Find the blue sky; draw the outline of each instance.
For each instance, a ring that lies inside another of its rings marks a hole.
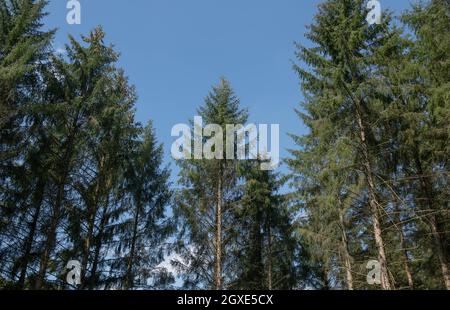
[[[317,8],[318,0],[136,0],[129,1],[109,0],[79,0],[82,7],[81,25],[67,25],[66,20],[66,0],[51,0],[47,10],[50,14],[46,20],[46,27],[58,29],[55,41],[55,48],[64,47],[69,33],[79,39],[79,34],[86,34],[98,25],[102,25],[107,35],[106,40],[115,45],[115,49],[121,53],[119,64],[130,78],[130,82],[136,86],[139,97],[136,119],[144,124],[152,118],[159,141],[165,144],[165,162],[170,164],[176,175],[176,168],[170,156],[170,147],[175,138],[170,135],[172,126],[178,123],[185,123],[192,118],[213,84],[217,83],[221,75],[228,78],[243,106],[250,109],[250,123],[280,123],[280,139],[281,157],[287,157],[286,149],[294,146],[287,133],[303,134],[307,131],[293,111],[302,99],[298,79],[290,63],[294,58],[294,41],[307,45],[304,36],[306,25],[311,23]],[[409,0],[380,0],[383,9],[388,8],[398,13],[409,7]]]

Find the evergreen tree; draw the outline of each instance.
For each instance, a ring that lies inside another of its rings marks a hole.
[[[303,120],[310,128],[311,132],[304,138],[294,138],[303,150],[291,153],[298,162],[305,152],[307,157],[314,156],[314,165],[318,164],[317,170],[324,174],[338,173],[337,180],[328,185],[322,183],[314,197],[325,191],[327,199],[336,199],[331,204],[346,209],[345,205],[337,203],[346,195],[347,189],[358,184],[362,176],[365,188],[357,198],[365,200],[372,227],[373,238],[379,263],[381,264],[381,284],[383,289],[393,289],[392,280],[388,270],[386,247],[382,232],[383,218],[386,211],[380,193],[380,186],[377,178],[380,140],[374,125],[384,109],[375,91],[376,85],[373,79],[376,74],[376,52],[394,32],[391,28],[389,15],[386,15],[381,24],[370,27],[365,20],[367,13],[364,1],[354,0],[331,0],[319,5],[319,11],[307,36],[316,46],[308,48],[298,45],[297,58],[307,64],[309,68],[295,67],[301,78],[305,97],[303,108],[306,113],[300,113]],[[294,160],[291,164],[294,174],[301,172]],[[342,184],[342,180],[346,180],[344,192],[333,184]],[[331,235],[338,237],[337,233],[326,233],[324,239]],[[330,158],[334,150],[339,150],[342,154],[337,154]],[[345,170],[339,172],[339,167],[347,164]],[[325,272],[329,273],[329,267],[325,266]],[[316,208],[327,209],[319,204]],[[331,262],[329,256],[324,261]],[[337,164],[336,171],[331,170]],[[350,287],[348,278],[346,286]],[[319,159],[324,153],[325,157]]]
[[[0,105],[0,127],[2,130],[2,141],[6,137],[3,135],[10,131],[17,130],[16,126],[20,125],[21,117],[23,117],[23,106],[31,101],[28,93],[37,83],[39,62],[44,61],[48,54],[48,48],[54,31],[46,32],[42,31],[42,20],[46,14],[43,10],[47,2],[42,0],[1,0],[0,5]]]
[[[112,266],[114,275],[113,279],[120,280],[118,286],[127,289],[164,287],[171,283],[172,279],[170,274],[158,265],[165,259],[167,248],[164,241],[172,232],[172,224],[166,213],[166,207],[171,197],[171,192],[168,187],[169,170],[162,167],[163,145],[158,145],[151,122],[147,126],[142,132],[142,138],[137,140],[128,157],[126,169],[123,178],[124,204],[128,205],[126,213],[122,215],[118,222],[114,224],[115,238],[114,246],[117,257]]]
[[[404,15],[404,20],[416,37],[410,53],[410,60],[414,65],[406,67],[413,72],[415,78],[408,88],[415,90],[408,93],[407,101],[417,104],[411,118],[404,121],[408,129],[405,134],[406,154],[410,163],[407,175],[416,177],[417,181],[415,188],[417,198],[416,202],[422,213],[431,236],[435,256],[442,274],[443,283],[446,289],[450,289],[450,283],[448,233],[449,184],[448,177],[450,152],[449,145],[450,86],[449,82],[450,72],[450,52],[448,43],[450,38],[448,30],[450,26],[450,3],[445,0],[432,0],[425,4],[413,6],[412,10]],[[420,118],[416,113],[420,111]]]
[[[238,226],[237,235],[237,244],[234,251],[236,263],[236,278],[235,283],[230,287],[240,289],[251,289],[255,290],[268,289],[291,289],[296,287],[297,283],[298,268],[297,264],[298,244],[294,237],[294,232],[291,213],[284,197],[277,192],[283,184],[283,180],[277,175],[270,171],[259,170],[261,161],[255,160],[243,165],[240,172],[245,180],[242,198],[239,205],[234,211]]]
[[[177,196],[175,214],[180,221],[180,231],[176,247],[183,260],[175,262],[185,280],[185,286],[193,288],[200,287],[220,289],[226,288],[230,282],[228,270],[233,267],[229,256],[229,251],[232,241],[234,221],[232,212],[235,202],[239,200],[240,191],[238,185],[237,160],[226,159],[225,150],[214,159],[192,160],[180,161],[180,182],[181,188]],[[205,104],[198,109],[198,114],[202,117],[205,124],[216,124],[224,128],[229,124],[244,124],[247,119],[247,112],[239,107],[239,101],[234,94],[230,84],[225,79],[221,79],[220,84],[214,87],[205,100]],[[223,145],[226,145],[225,135],[223,135]],[[202,148],[207,143],[203,139]]]
[[[46,174],[43,155],[39,153],[39,146],[33,144],[29,132],[33,125],[28,116],[30,108],[39,101],[42,82],[40,78],[42,67],[50,53],[49,46],[54,31],[45,32],[41,30],[46,1],[9,1],[2,0],[0,4],[0,138],[0,194],[1,206],[0,213],[2,220],[0,224],[0,232],[2,240],[7,240],[0,249],[0,255],[5,262],[2,266],[1,271],[15,276],[20,269],[16,287],[23,288],[28,264],[32,257],[32,246],[37,233],[37,222],[44,190]],[[21,246],[14,249],[10,243]]]
[[[19,49],[28,48],[35,53],[23,59],[33,63],[43,62],[38,68],[25,63],[22,72],[15,77],[17,106],[14,118],[15,131],[23,135],[23,142],[9,143],[17,149],[6,170],[2,160],[1,198],[6,202],[1,210],[2,226],[0,255],[2,262],[1,274],[6,284],[21,288],[66,288],[66,263],[77,258],[81,263],[81,288],[88,289],[113,287],[132,288],[170,283],[171,276],[165,269],[156,267],[163,258],[164,239],[171,231],[164,209],[171,195],[167,184],[168,170],[161,167],[162,149],[157,145],[151,127],[144,129],[134,119],[135,92],[122,71],[115,66],[118,56],[111,47],[104,44],[104,33],[100,27],[96,29],[80,43],[71,36],[66,58],[55,54],[43,54],[51,32],[45,35],[38,32],[45,2],[12,1],[2,5],[2,14],[9,14],[2,29],[11,30],[24,31],[27,42],[36,46],[28,47],[18,39],[11,48],[20,57]],[[124,260],[122,256],[131,243],[132,247]],[[128,225],[130,217],[136,220],[137,225]],[[111,255],[113,247],[124,248]],[[6,144],[2,133],[2,151]],[[12,72],[17,69],[4,67]],[[19,129],[24,123],[26,130]]]
[[[79,197],[79,207],[68,214],[70,226],[69,232],[74,245],[74,252],[69,254],[73,257],[79,257],[81,262],[81,276],[83,287],[94,288],[104,284],[105,278],[104,271],[99,269],[104,266],[105,252],[104,244],[111,242],[112,234],[107,228],[113,217],[125,212],[126,208],[118,203],[121,198],[120,186],[126,169],[126,157],[131,153],[133,142],[141,131],[140,126],[134,123],[133,106],[136,99],[134,88],[130,86],[122,71],[118,71],[111,75],[108,85],[104,108],[91,117],[87,128],[88,136],[82,150],[85,159],[79,169],[75,182],[76,193]]]
[[[367,288],[365,264],[376,255],[381,265],[381,288],[440,288],[435,269],[439,268],[446,287],[448,268],[448,252],[446,238],[448,187],[448,142],[448,121],[442,121],[448,116],[448,71],[446,66],[448,57],[448,31],[448,1],[432,1],[415,7],[402,17],[416,37],[404,35],[401,29],[392,26],[390,15],[385,11],[381,25],[368,26],[364,20],[366,13],[363,1],[336,0],[326,2],[319,7],[319,13],[307,36],[316,46],[309,48],[298,46],[298,59],[308,65],[306,69],[299,66],[294,67],[301,77],[305,100],[298,114],[310,129],[309,135],[292,137],[301,149],[291,150],[292,158],[287,161],[291,169],[295,199],[301,211],[300,231],[310,266],[309,270],[319,287]],[[367,233],[369,223],[373,226],[371,235]]]
[[[109,81],[113,78],[115,70],[113,64],[117,59],[117,55],[110,47],[106,47],[103,43],[104,34],[101,29],[97,29],[88,36],[83,38],[88,47],[83,46],[74,39],[70,37],[71,43],[67,48],[69,62],[67,62],[59,56],[52,57],[52,63],[48,65],[46,71],[45,108],[50,112],[46,114],[47,133],[51,140],[56,142],[46,146],[53,152],[50,159],[51,181],[50,188],[52,195],[48,198],[49,204],[47,212],[45,237],[44,246],[41,253],[39,269],[35,283],[36,290],[43,287],[48,267],[58,241],[58,234],[65,231],[58,231],[61,226],[67,225],[68,214],[76,209],[76,197],[72,194],[71,189],[75,184],[77,176],[77,169],[83,165],[83,149],[89,136],[90,126],[98,114],[108,107],[108,89]]]
[[[399,20],[407,30],[397,27],[389,12],[384,12],[381,24],[368,25],[366,0],[327,0],[318,6],[318,12],[306,36],[313,44],[309,47],[297,45],[298,64],[293,66],[300,77],[304,100],[297,113],[309,130],[304,136],[290,135],[297,146],[286,161],[290,169],[288,177],[260,169],[261,159],[238,160],[238,126],[230,135],[228,125],[246,124],[248,117],[226,78],[213,88],[198,111],[205,123],[191,132],[191,159],[177,161],[180,167],[178,187],[173,198],[169,182],[170,171],[163,163],[163,148],[158,142],[151,121],[144,127],[135,121],[136,90],[117,66],[118,54],[105,43],[105,34],[99,26],[80,41],[70,36],[65,55],[57,55],[50,47],[54,31],[42,31],[46,0],[0,0],[0,288],[31,289],[143,289],[170,288],[175,279],[163,264],[174,250],[177,258],[171,263],[178,269],[186,288],[231,289],[374,289],[367,281],[367,263],[375,258],[381,264],[381,289],[450,289],[449,207],[450,59],[450,4],[448,0],[430,0],[414,5]],[[66,282],[66,264],[71,260],[81,261],[81,285],[75,287]],[[281,189],[289,177],[293,191],[283,195]],[[227,143],[230,137],[234,139],[231,159]],[[206,157],[200,150],[210,150],[214,158]],[[247,157],[251,140],[243,142]],[[213,129],[205,124],[218,124],[222,130]]]

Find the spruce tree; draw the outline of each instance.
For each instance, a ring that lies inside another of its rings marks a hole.
[[[306,37],[314,43],[313,47],[298,46],[297,55],[299,60],[307,64],[307,69],[297,66],[295,68],[301,78],[305,101],[302,106],[305,112],[300,113],[303,120],[310,128],[310,133],[304,138],[294,138],[302,150],[292,152],[296,160],[290,163],[295,175],[298,171],[303,153],[311,153],[318,165],[317,170],[324,174],[337,173],[332,170],[335,160],[338,166],[348,163],[347,169],[352,169],[351,175],[347,172],[338,178],[348,182],[346,188],[359,184],[359,178],[363,176],[364,190],[359,196],[366,201],[366,206],[372,227],[373,240],[377,258],[381,266],[381,285],[383,289],[393,289],[392,280],[388,270],[386,247],[382,233],[383,218],[385,213],[385,208],[380,196],[380,186],[377,178],[379,142],[376,129],[373,125],[383,110],[379,99],[376,95],[374,81],[377,51],[392,34],[389,15],[385,16],[380,25],[369,26],[366,20],[365,2],[360,0],[331,0],[319,5],[319,11]],[[334,159],[327,156],[319,160],[321,154],[332,153],[334,148],[346,156],[342,159],[339,153]],[[333,190],[336,201],[332,205],[338,205],[340,191]],[[332,189],[328,186],[324,188],[328,197]],[[325,208],[320,201],[316,208]],[[324,190],[318,188],[319,193]],[[329,262],[330,258],[324,260]],[[327,273],[329,268],[325,267]]]
[[[123,197],[121,203],[128,205],[125,212],[117,222],[112,224],[115,232],[114,245],[116,257],[112,266],[113,277],[117,282],[114,286],[126,289],[147,288],[155,288],[168,286],[171,282],[172,278],[168,271],[158,265],[166,258],[167,250],[165,241],[172,232],[173,226],[171,221],[167,216],[167,205],[171,198],[171,191],[168,186],[169,170],[162,166],[163,148],[157,142],[151,121],[142,131],[138,140],[134,141],[134,145],[127,156],[126,165],[123,177]]]
[[[271,171],[260,171],[261,160],[254,160],[241,165],[240,172],[244,180],[242,199],[234,211],[236,219],[237,233],[237,245],[234,250],[236,279],[231,287],[235,289],[251,289],[255,290],[268,289],[291,289],[296,287],[297,283],[298,269],[297,263],[299,247],[294,237],[294,230],[291,211],[285,197],[278,192],[285,180]]]
[[[181,187],[177,195],[175,214],[180,222],[180,232],[176,246],[182,260],[175,262],[183,275],[186,287],[196,288],[201,287],[207,288],[222,289],[228,287],[228,271],[232,266],[228,254],[231,241],[233,222],[232,211],[234,204],[239,198],[237,166],[238,168],[238,160],[226,159],[225,150],[215,159],[195,159],[180,161],[179,164],[181,169],[179,182]],[[198,109],[198,113],[203,119],[204,124],[217,124],[225,130],[227,124],[245,124],[247,117],[247,111],[240,108],[240,104],[228,81],[222,78],[219,85],[215,86],[205,100],[205,104]],[[226,138],[224,133],[223,138],[223,145],[226,145]],[[202,140],[202,148],[206,141]]]
[[[5,249],[1,249],[3,263],[1,273],[5,272],[12,277],[18,277],[15,287],[24,288],[25,284],[25,277],[29,262],[32,258],[32,247],[38,234],[37,227],[46,181],[46,166],[43,159],[45,155],[39,151],[40,146],[33,144],[33,139],[29,133],[35,124],[29,119],[29,112],[32,106],[38,103],[41,97],[40,90],[42,86],[41,75],[42,67],[50,53],[49,45],[54,31],[42,31],[42,20],[45,15],[44,8],[47,1],[17,1],[1,0],[0,5],[0,182],[1,217],[0,232],[2,240],[7,240]],[[8,241],[13,243],[17,248],[11,246]]]
[[[402,117],[404,138],[402,142],[404,159],[408,161],[405,174],[415,180],[412,189],[417,197],[416,203],[425,219],[425,224],[432,240],[434,254],[442,276],[444,287],[450,290],[450,282],[448,236],[448,216],[449,186],[448,177],[450,152],[449,145],[450,86],[449,82],[450,72],[449,60],[450,56],[449,44],[450,36],[448,30],[450,26],[450,6],[448,0],[433,0],[423,4],[414,5],[412,9],[403,16],[403,20],[415,36],[414,42],[408,55],[409,63],[402,69],[414,77],[408,80],[402,98],[409,103],[408,110],[410,117]]]
[[[23,117],[23,106],[28,103],[32,99],[27,92],[34,87],[37,83],[39,63],[44,60],[48,55],[50,41],[53,35],[54,31],[46,32],[42,31],[42,20],[45,16],[44,8],[47,2],[43,0],[1,0],[0,5],[0,104],[0,127],[2,130],[2,141],[4,138],[3,134],[9,130],[15,130],[14,126],[20,125],[20,117]]]

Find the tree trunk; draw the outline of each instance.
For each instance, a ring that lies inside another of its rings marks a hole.
[[[132,269],[133,265],[135,250],[136,243],[137,239],[137,234],[139,219],[139,212],[140,208],[141,207],[137,206],[134,220],[133,229],[132,241],[131,244],[130,255],[128,263],[126,281],[126,289],[130,289],[134,287],[134,277]]]
[[[41,256],[41,260],[39,270],[34,287],[37,291],[38,290],[42,289],[47,270],[48,263],[50,258],[50,254],[54,247],[56,239],[56,232],[60,216],[60,212],[56,211],[55,215],[53,217],[52,222],[49,229],[47,234],[47,238],[44,250]]]
[[[432,215],[429,220],[432,234],[437,252],[443,277],[444,284],[447,290],[450,290],[450,276],[444,247],[440,233],[438,222],[436,216]]]
[[[84,241],[83,254],[81,268],[81,282],[84,287],[85,284],[85,280],[86,276],[90,250],[91,246],[91,239],[93,234],[95,218],[95,214],[92,209],[89,216],[89,218],[88,229],[86,237]]]
[[[406,248],[404,234],[403,228],[403,224],[399,224],[401,225],[398,227],[400,235],[400,248],[402,252],[404,268],[407,279],[408,285],[408,286],[412,291],[414,288],[414,283],[412,275],[409,264],[408,252]],[[396,197],[392,197],[394,205],[394,211],[396,214],[396,219],[398,223],[401,223],[400,210],[396,201],[397,201]]]
[[[89,280],[89,289],[91,290],[95,288],[96,274],[97,270],[100,256],[100,251],[101,249],[104,230],[108,220],[107,213],[108,208],[109,204],[109,193],[107,193],[106,197],[106,201],[103,209],[102,214],[100,225],[95,247],[93,260],[90,277]]]
[[[41,256],[41,259],[39,271],[35,284],[35,289],[37,290],[41,289],[46,275],[50,255],[55,245],[56,237],[56,233],[62,211],[62,202],[64,194],[64,189],[65,183],[59,184],[56,198],[55,205],[53,209],[54,213],[52,217],[51,223],[47,233],[47,238],[44,250]]]
[[[96,217],[101,194],[100,191],[101,176],[103,168],[103,159],[102,159],[99,166],[100,176],[97,182],[94,195],[94,202],[89,209],[88,230],[84,242],[83,255],[81,269],[81,282],[83,287],[85,287],[86,277],[88,264],[90,253],[91,245],[91,241],[93,237],[95,222],[95,217]]]
[[[35,211],[33,215],[32,221],[30,225],[30,230],[25,243],[24,249],[23,260],[22,264],[21,271],[18,282],[18,286],[20,289],[24,289],[26,276],[31,252],[35,234],[37,227],[37,223],[39,218],[43,200],[45,187],[45,183],[40,178],[38,185],[34,194],[33,204],[35,205]]]
[[[272,264],[272,242],[271,225],[269,220],[268,229],[267,227],[268,241],[268,270],[267,272],[268,290],[272,290],[273,288],[273,279]]]
[[[74,121],[73,132],[68,138],[66,149],[66,151],[60,162],[58,162],[61,168],[61,177],[59,180],[57,193],[53,210],[54,214],[53,214],[49,230],[48,229],[47,238],[44,250],[41,256],[41,260],[38,275],[37,275],[34,288],[37,290],[41,289],[46,275],[49,259],[55,245],[57,228],[63,212],[62,207],[64,196],[65,187],[68,177],[71,158],[73,157],[73,153],[76,125],[75,127],[76,121]]]
[[[409,262],[408,253],[405,247],[405,243],[403,231],[403,227],[401,225],[400,230],[401,228],[400,237],[400,248],[401,246],[404,262],[404,266],[405,272],[407,279],[408,285],[410,289],[410,290],[414,290],[414,283],[411,271],[409,266]]]
[[[220,168],[218,180],[217,191],[216,219],[215,245],[215,271],[214,275],[215,287],[216,290],[222,290],[222,269],[221,271],[222,265],[222,180],[222,169]]]
[[[341,230],[342,234],[341,238],[343,254],[344,258],[344,263],[346,271],[346,277],[347,289],[349,290],[353,290],[353,283],[352,268],[351,261],[352,261],[348,248],[348,242],[346,233],[345,228],[344,218],[342,212],[342,210],[339,215],[340,219]]]
[[[247,287],[253,290],[260,290],[264,289],[265,285],[264,269],[263,256],[263,235],[261,232],[261,228],[264,228],[262,220],[262,212],[260,207],[258,202],[255,202],[259,205],[256,206],[257,210],[254,218],[251,225],[252,225],[250,235],[251,244],[249,256],[251,266],[247,269],[246,279],[248,282]]]
[[[376,195],[374,177],[373,179],[372,165],[369,154],[368,143],[366,137],[367,135],[365,126],[363,121],[361,105],[359,102],[355,102],[356,108],[356,113],[360,136],[361,147],[363,162],[363,167],[369,194],[369,202],[373,226],[374,237],[378,252],[378,258],[381,268],[381,287],[385,290],[391,290],[392,286],[390,282],[387,262],[381,227],[379,211],[380,205]]]
[[[436,215],[435,211],[439,210],[434,206],[433,195],[433,191],[432,187],[424,173],[423,167],[416,148],[415,156],[415,160],[417,168],[417,171],[420,177],[421,191],[425,194],[429,210],[434,214],[428,215],[428,220],[431,232],[439,262],[442,274],[444,284],[447,290],[450,290],[450,273],[449,275],[447,256],[446,258],[444,243],[441,236],[439,221]]]
[[[331,288],[328,275],[329,275],[329,270],[328,261],[322,260],[323,264],[322,272],[321,277],[322,275],[322,282],[323,286],[322,286],[321,290],[330,290]]]

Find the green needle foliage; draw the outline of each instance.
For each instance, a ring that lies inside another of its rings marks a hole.
[[[186,287],[191,288],[203,287],[220,289],[229,286],[229,269],[233,267],[229,252],[233,245],[234,233],[234,219],[232,211],[240,196],[238,169],[238,160],[227,160],[224,152],[221,159],[205,160],[187,160],[178,162],[181,168],[179,181],[181,188],[178,192],[176,199],[175,215],[178,219],[180,228],[176,249],[182,259],[181,261],[176,261],[175,265],[183,276]],[[198,115],[202,117],[205,124],[216,124],[225,129],[227,124],[244,124],[247,119],[247,111],[240,108],[240,104],[228,81],[222,78],[219,85],[215,86],[205,100],[205,104],[198,109]],[[226,137],[224,133],[224,146]]]
[[[297,56],[302,65],[296,65],[305,99],[297,113],[310,130],[306,136],[291,135],[299,148],[291,151],[291,158],[287,160],[292,172],[292,186],[301,217],[300,233],[311,264],[310,276],[314,287],[360,289],[380,287],[384,289],[449,288],[448,257],[448,175],[449,73],[448,69],[449,51],[449,1],[431,1],[415,6],[402,17],[408,32],[398,28],[388,12],[384,12],[381,24],[369,26],[365,21],[365,2],[357,0],[329,0],[320,5],[318,13],[307,37],[313,43],[312,47],[297,46]],[[374,258],[381,264],[381,286],[370,286],[366,280],[366,264]]]
[[[46,0],[0,0],[0,288],[25,289],[168,289],[180,284],[189,289],[450,289],[450,185],[448,180],[450,168],[450,4],[448,0],[428,0],[413,5],[396,20],[390,12],[384,12],[380,24],[368,25],[366,0],[323,0],[306,35],[308,46],[296,45],[297,61],[294,68],[299,77],[304,100],[296,112],[309,131],[304,136],[290,134],[295,144],[286,161],[290,174],[260,170],[262,159],[226,159],[226,149],[221,151],[204,136],[197,142],[215,152],[215,159],[195,158],[178,161],[179,177],[170,184],[170,172],[151,120],[145,126],[135,121],[136,90],[118,65],[119,55],[106,41],[105,31],[99,26],[80,39],[70,37],[63,53],[56,53],[51,44],[55,31],[43,31]],[[227,80],[223,78],[212,89],[196,112],[203,120],[203,128],[194,128],[192,138],[209,123],[221,126],[225,146],[227,124],[245,125],[249,117]],[[67,263],[73,260],[81,262],[80,285],[67,283]],[[380,264],[380,283],[371,283],[368,273],[374,260]],[[237,158],[237,139],[233,149]]]
[[[157,142],[151,124],[145,128],[134,120],[134,105],[137,99],[134,87],[130,86],[124,72],[116,66],[118,54],[104,43],[105,35],[100,27],[78,41],[72,37],[63,55],[57,55],[48,49],[53,32],[45,33],[40,31],[45,1],[1,1],[0,5],[1,23],[0,70],[2,121],[0,198],[2,202],[0,233],[0,248],[2,285],[23,289],[58,289],[71,288],[66,281],[66,264],[71,260],[81,261],[81,289],[116,288],[136,289],[170,284],[172,278],[165,268],[158,265],[164,260],[165,240],[172,229],[165,210],[171,195],[168,185],[169,171],[162,166],[162,148]]]

